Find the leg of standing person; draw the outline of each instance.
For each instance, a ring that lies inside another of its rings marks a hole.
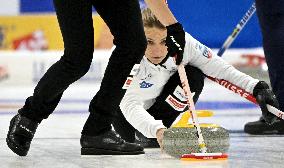
[[[92,18],[92,4],[91,0],[83,0],[79,1],[71,0],[54,0],[54,3],[58,20],[61,30],[64,42],[64,48],[65,46],[64,54],[60,60],[51,67],[39,82],[34,92],[33,96],[28,98],[23,108],[19,110],[19,114],[12,119],[7,137],[7,144],[17,155],[25,156],[29,150],[30,144],[38,124],[52,113],[57,105],[65,89],[72,83],[84,75],[88,70],[92,60],[94,43],[93,40],[94,36]],[[139,146],[132,144],[124,145],[122,150],[129,150],[125,153],[138,150],[140,154],[143,149]],[[116,138],[118,142],[123,140]],[[122,145],[121,143],[116,146]]]
[[[128,142],[134,143],[135,141],[135,134],[136,130],[125,118],[120,109],[118,109],[116,116],[113,120],[112,123],[113,127],[118,134],[120,135],[122,139],[126,140]]]
[[[19,110],[19,114],[14,117],[11,122],[7,138],[7,144],[13,151],[19,155],[26,155],[29,149],[31,141],[35,132],[38,123],[45,119],[53,112],[61,98],[64,91],[69,85],[77,80],[87,72],[92,61],[94,45],[94,38],[92,16],[92,5],[90,1],[84,0],[54,0],[57,17],[63,38],[64,44],[64,55],[55,64],[51,66],[38,83],[34,91],[33,95],[26,100],[24,107]]]
[[[259,20],[263,38],[263,45],[266,61],[268,66],[268,70],[272,89],[276,96],[280,106],[280,110],[284,111],[284,67],[283,69],[284,61],[284,0],[273,1],[263,0],[256,0],[257,15]],[[284,134],[284,120],[279,120],[275,123],[271,125],[266,124],[263,118],[258,121],[254,122],[250,122],[245,125],[245,132],[252,134]]]
[[[107,135],[116,135],[115,131],[111,131],[111,125],[112,119],[119,106],[119,104],[125,92],[122,88],[134,65],[139,64],[144,54],[146,47],[146,38],[144,32],[140,8],[138,0],[124,0],[120,1],[114,0],[93,0],[93,4],[99,14],[103,19],[110,29],[111,32],[114,37],[114,43],[116,47],[111,56],[109,61],[101,84],[100,89],[92,100],[89,108],[90,114],[82,131],[81,143],[82,147],[82,154],[98,151],[98,148],[104,149],[113,148],[111,150],[119,152],[121,147],[117,145],[111,145],[102,141],[96,141],[98,142],[89,144],[89,139],[103,139]]]

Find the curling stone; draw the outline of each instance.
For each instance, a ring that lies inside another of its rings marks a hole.
[[[187,126],[179,127],[174,127],[167,129],[164,133],[163,143],[164,151],[168,154],[174,157],[179,158],[184,154],[196,153],[200,153],[200,151],[198,143],[197,131],[196,130],[192,124],[187,124]],[[224,128],[216,124],[200,124],[202,134],[207,148],[207,152],[210,153],[227,153],[229,149],[229,131]]]

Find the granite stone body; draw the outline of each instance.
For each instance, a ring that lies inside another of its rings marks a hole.
[[[197,132],[195,128],[169,128],[164,132],[164,136],[163,143],[165,152],[170,155],[174,157],[180,158],[182,154],[199,153],[200,153],[198,142]],[[227,153],[229,149],[230,142],[229,141],[229,132],[225,128],[219,127],[201,127],[202,134],[204,138],[207,149],[207,153]]]

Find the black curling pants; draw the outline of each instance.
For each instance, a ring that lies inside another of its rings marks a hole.
[[[266,60],[268,67],[269,75],[272,88],[279,102],[280,110],[284,111],[284,0],[256,0],[257,15],[259,20],[260,25],[263,37],[263,46]]]
[[[113,113],[119,106],[119,104],[125,92],[122,87],[134,64],[139,63],[146,49],[146,39],[144,33],[142,22],[140,9],[138,0],[54,0],[54,4],[64,43],[64,54],[59,61],[52,65],[41,79],[37,85],[32,96],[27,99],[23,108],[19,110],[19,113],[34,120],[40,121],[47,118],[54,110],[58,104],[64,91],[68,88],[68,86],[86,74],[90,66],[92,60],[94,47],[94,34],[92,16],[92,7],[95,7],[98,13],[103,19],[109,27],[114,37],[114,43],[116,47],[111,56],[102,81],[100,89],[91,102],[89,107],[90,115],[83,129],[82,133],[88,135],[96,135],[107,130],[111,129],[111,122]]]

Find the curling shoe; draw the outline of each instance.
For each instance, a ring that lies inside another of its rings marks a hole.
[[[15,153],[20,156],[26,156],[29,150],[31,142],[33,138],[35,133],[38,126],[38,123],[31,120],[19,114],[18,114],[12,118],[10,122],[10,125],[6,140],[8,147]]]
[[[92,136],[82,135],[80,140],[81,146],[81,155],[131,155],[144,154],[144,148],[141,146],[137,144],[133,143],[129,143],[122,139],[115,131],[111,130],[96,136]]]
[[[250,122],[246,123],[244,128],[244,132],[249,133],[247,134],[260,135],[267,135],[276,134],[283,135],[284,133],[284,121],[279,119],[274,122],[274,123],[270,125],[266,123],[264,119],[261,116],[260,119],[258,121]]]

